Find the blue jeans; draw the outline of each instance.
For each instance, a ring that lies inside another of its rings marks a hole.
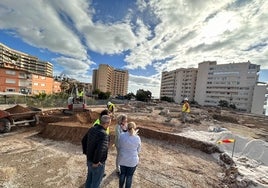
[[[120,171],[119,184],[119,188],[123,188],[124,182],[125,184],[125,188],[131,188],[133,175],[135,171],[137,166],[134,167],[120,166]]]
[[[105,167],[105,164],[102,164],[97,167],[92,167],[93,162],[87,161],[88,171],[87,178],[85,186],[85,188],[99,188],[102,180],[103,178],[104,171]]]

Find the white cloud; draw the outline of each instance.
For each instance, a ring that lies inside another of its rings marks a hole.
[[[86,51],[85,47],[81,44],[78,36],[65,24],[61,20],[57,11],[57,7],[52,7],[49,1],[36,1],[32,0],[16,1],[3,0],[0,4],[0,18],[1,16],[0,27],[2,29],[7,29],[14,30],[19,37],[26,42],[36,47],[47,49],[54,52],[74,57],[85,58],[86,60]],[[65,2],[59,5],[65,4]],[[72,4],[70,6],[74,4],[72,0]],[[33,7],[35,8],[28,8]]]
[[[132,92],[132,93],[136,94],[137,90],[142,89],[146,91],[148,91],[147,90],[151,92],[153,97],[155,98],[159,98],[160,92],[159,83],[160,85],[160,80],[156,79],[153,77],[149,77],[133,75],[130,74],[129,79],[129,88],[128,92]]]
[[[131,29],[130,25],[126,23],[117,23],[119,24],[109,25],[98,24],[91,26],[84,26],[83,28],[79,28],[81,32],[83,32],[87,42],[88,47],[93,51],[103,54],[117,54],[134,47],[136,44],[136,38],[134,34]]]
[[[157,62],[168,59],[166,62],[168,69],[175,69],[181,67],[188,67],[189,65],[196,65],[205,60],[214,60],[222,63],[241,62],[251,60],[252,63],[261,64],[262,68],[268,68],[268,61],[262,61],[268,58],[264,52],[268,47],[268,30],[263,26],[267,26],[267,22],[261,22],[268,18],[267,13],[268,3],[265,1],[255,1],[246,3],[243,7],[237,8],[232,1],[222,1],[221,3],[213,1],[172,1],[160,0],[158,1],[150,1],[150,6],[160,21],[160,23],[156,26],[154,31],[155,35],[152,39],[145,41],[138,46],[133,48],[131,52],[124,60],[128,63],[127,67],[133,69],[140,67],[145,68],[153,62]],[[249,51],[245,51],[252,45],[257,45],[261,42],[266,45],[260,46],[263,48],[257,52],[255,50]]]
[[[93,77],[89,76],[89,69],[91,64],[95,64],[94,63],[88,60],[82,60],[71,58],[64,57],[60,57],[55,59],[54,59],[60,66],[65,67],[59,72],[58,76],[59,75],[62,73],[64,73],[67,77],[76,79],[85,82],[90,83],[92,82],[92,78]]]
[[[12,0],[0,0],[0,29],[12,31],[16,35],[31,45],[57,53],[62,57],[55,59],[56,65],[61,67],[65,72],[77,78],[90,78],[90,66],[95,63],[90,60],[87,49],[100,54],[122,54],[128,52],[124,59],[126,63],[124,67],[128,69],[145,69],[149,66],[155,67],[156,71],[151,77],[142,77],[131,75],[129,90],[136,92],[136,89],[151,88],[155,96],[159,95],[160,79],[162,70],[172,70],[182,67],[197,67],[198,63],[207,60],[214,60],[220,63],[226,63],[248,61],[261,65],[261,69],[268,69],[268,1],[263,0],[243,1],[226,0],[222,1],[209,0],[205,1],[193,0],[138,0],[136,10],[127,7],[129,14],[117,22],[109,23],[93,19],[96,11],[90,1],[84,0],[49,0],[45,1],[27,0],[22,1]]]

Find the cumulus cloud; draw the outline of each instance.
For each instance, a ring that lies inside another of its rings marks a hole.
[[[230,0],[220,1],[209,0],[205,1],[193,0],[137,0],[134,7],[126,7],[128,13],[119,20],[109,22],[93,19],[97,11],[91,1],[83,0],[50,0],[44,1],[26,0],[22,1],[8,0],[0,0],[0,29],[10,31],[16,36],[33,46],[57,53],[59,57],[54,59],[55,67],[60,67],[69,74],[79,78],[83,76],[91,75],[90,68],[96,62],[92,62],[90,51],[100,54],[116,55],[121,54],[125,63],[123,67],[130,70],[145,69],[150,66],[156,68],[150,77],[130,75],[129,91],[146,87],[151,87],[158,97],[159,93],[161,72],[165,70],[172,70],[183,67],[197,67],[198,63],[208,60],[216,61],[220,64],[227,63],[249,61],[253,63],[260,64],[262,69],[268,69],[268,21],[268,1],[263,0],[241,1]]]
[[[142,89],[146,91],[148,90],[149,91],[152,93],[152,96],[159,96],[160,90],[159,86],[160,82],[161,81],[157,79],[156,80],[154,76],[152,77],[139,76],[130,74],[129,79],[130,92],[134,93],[135,95],[137,90]]]
[[[91,76],[89,76],[90,65],[94,64],[94,62],[92,62],[89,60],[81,60],[72,58],[64,57],[63,56],[58,58],[52,59],[57,62],[57,64],[64,68],[62,70],[61,68],[60,74],[64,74],[70,78],[75,78],[75,79],[87,82],[90,82],[89,78],[91,78]]]
[[[61,20],[57,11],[57,7],[52,7],[49,1],[35,1],[31,0],[19,1],[13,1],[3,0],[0,4],[0,14],[1,18],[0,23],[0,29],[6,29],[15,31],[16,35],[26,42],[33,46],[41,48],[50,50],[50,51],[70,56],[77,57],[81,58],[82,57],[86,59],[86,49],[81,43],[78,36]],[[30,9],[29,7],[35,7]]]
[[[257,49],[251,49],[251,52],[243,50],[261,41],[263,45],[267,43],[268,30],[263,29],[267,26],[267,22],[263,23],[264,19],[267,19],[267,11],[265,11],[268,5],[267,1],[250,1],[243,3],[243,6],[232,1],[224,1],[215,3],[215,1],[168,1],[150,1],[147,6],[151,8],[160,21],[153,31],[154,37],[149,40],[145,41],[133,49],[130,54],[126,56],[125,60],[128,64],[127,68],[145,68],[153,62],[157,62],[165,60],[166,67],[174,69],[191,65],[195,66],[204,60],[214,60],[220,63],[243,62],[251,59],[252,63],[261,64],[261,68],[268,68],[268,63],[260,59],[267,59],[264,52],[267,46],[265,45],[258,46],[263,52],[253,52]],[[140,4],[144,7],[144,2]]]

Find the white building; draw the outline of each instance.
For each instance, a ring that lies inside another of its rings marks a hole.
[[[266,114],[267,97],[266,93],[267,95],[268,88],[266,83],[257,83],[254,88],[254,90],[252,102],[251,113],[258,114]]]
[[[257,85],[258,79],[258,73],[260,70],[260,65],[252,64],[250,62],[240,63],[223,64],[219,65],[214,61],[210,61],[204,62],[198,64],[198,70],[196,88],[195,100],[201,105],[217,106],[220,100],[224,100],[231,104],[235,104],[237,109],[248,112],[263,114],[264,98],[265,94],[263,91],[264,86]],[[262,95],[263,93],[263,97],[259,97]]]
[[[264,114],[265,100],[266,102],[265,94],[267,94],[267,84],[258,82],[259,73],[260,69],[260,65],[252,64],[249,62],[240,63],[222,64],[217,65],[217,61],[207,61],[198,64],[198,69],[194,68],[185,69],[185,68],[162,72],[160,98],[165,96],[174,99],[175,102],[179,103],[186,97],[188,97],[190,101],[196,101],[199,105],[218,106],[220,100],[225,100],[230,104],[234,104],[238,110],[258,114]]]

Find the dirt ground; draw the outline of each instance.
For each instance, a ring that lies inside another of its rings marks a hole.
[[[223,165],[219,160],[220,153],[217,147],[208,143],[198,141],[175,135],[189,129],[207,131],[210,126],[219,126],[227,128],[236,133],[254,138],[258,138],[267,141],[267,131],[268,119],[261,117],[220,110],[192,108],[191,116],[188,123],[181,125],[180,118],[180,113],[177,106],[160,105],[144,106],[144,104],[136,104],[134,105],[128,105],[118,106],[116,114],[124,113],[128,115],[130,121],[135,121],[140,130],[139,132],[142,142],[142,151],[140,157],[140,162],[134,177],[133,184],[133,188],[178,187],[248,187],[251,183],[243,182],[238,182],[235,178],[237,174],[236,170],[227,165]],[[49,110],[43,111],[40,115],[40,124],[36,127],[13,127],[10,133],[0,134],[0,188],[48,187],[84,187],[85,180],[87,171],[86,166],[86,158],[82,153],[80,142],[82,137],[92,123],[98,116],[102,108],[91,108],[90,112],[81,112],[74,115],[64,115],[61,110]],[[106,164],[106,172],[107,176],[103,179],[102,187],[118,187],[118,178],[115,173],[115,149],[113,144],[115,120],[111,127],[111,140],[108,158]]]

